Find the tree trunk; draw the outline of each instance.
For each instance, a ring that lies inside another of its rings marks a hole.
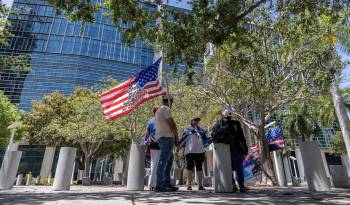
[[[331,93],[333,101],[334,106],[339,123],[343,137],[346,146],[347,154],[350,161],[350,122],[345,105],[344,106],[344,101],[340,91],[339,86],[337,82],[333,82],[331,89]]]
[[[84,166],[83,175],[85,177],[89,177],[90,166],[91,164],[91,159],[87,158],[86,158],[84,162]]]
[[[265,139],[265,132],[264,127],[261,127],[259,130],[258,138],[260,150],[261,162],[262,167],[261,168],[264,175],[271,181],[274,186],[278,185],[274,169],[273,164],[270,153],[268,145],[268,143]]]

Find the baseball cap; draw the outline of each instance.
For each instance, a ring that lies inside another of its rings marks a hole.
[[[233,112],[229,109],[224,109],[222,113],[223,116],[226,117],[232,117],[233,116]]]
[[[201,118],[197,116],[193,116],[191,119],[191,121],[195,120],[199,120],[200,122]]]
[[[174,99],[172,95],[170,94],[166,95],[164,95],[163,98],[163,100],[173,100]]]

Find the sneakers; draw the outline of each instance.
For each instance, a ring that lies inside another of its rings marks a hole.
[[[180,189],[177,187],[172,186],[165,188],[159,187],[155,187],[154,191],[157,192],[172,192],[177,191]]]
[[[248,192],[246,191],[248,190],[244,187],[242,187],[238,190],[242,193]]]
[[[190,187],[189,185],[187,188],[188,191],[191,191],[192,189],[191,185]]]
[[[180,188],[173,186],[169,186],[171,187],[167,187],[166,189],[168,192],[172,192],[180,190],[178,189]]]
[[[197,189],[203,191],[203,190],[207,190],[202,186],[201,186]]]
[[[238,189],[236,185],[233,185],[233,192],[239,191],[238,190]]]

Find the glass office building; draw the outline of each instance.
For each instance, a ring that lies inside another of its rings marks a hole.
[[[102,16],[103,10],[95,15],[96,19],[96,23],[83,25],[79,22],[71,22],[65,19],[63,14],[58,14],[52,6],[50,6],[46,0],[14,0],[12,7],[18,10],[19,15],[10,15],[9,19],[12,25],[11,29],[15,36],[11,39],[9,47],[5,48],[1,48],[0,55],[13,55],[24,54],[28,55],[28,63],[31,69],[29,72],[14,73],[9,70],[3,70],[0,74],[0,90],[3,90],[13,103],[18,104],[20,109],[28,111],[31,107],[32,100],[40,100],[43,96],[51,93],[58,90],[64,94],[69,94],[74,90],[76,86],[91,87],[104,81],[108,77],[118,80],[123,80],[136,73],[142,68],[152,63],[154,54],[152,49],[139,40],[132,45],[127,46],[122,41],[123,37],[112,24],[112,20]],[[156,9],[156,6],[148,5],[152,9]],[[94,0],[99,2],[102,0]]]

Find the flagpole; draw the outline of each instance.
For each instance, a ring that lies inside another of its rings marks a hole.
[[[163,48],[161,48],[161,51],[156,52],[155,56],[155,60],[159,58],[160,57],[162,57],[162,63],[160,67],[160,71],[161,75],[160,74],[161,80],[162,83],[164,79],[165,80],[166,90],[167,94],[169,94],[169,89],[168,74],[167,65],[165,59],[165,53]],[[162,24],[163,10],[163,3],[159,4],[158,3],[157,8],[158,12],[162,12],[162,16],[157,19],[157,22],[160,26],[160,30],[161,29],[163,28]]]

